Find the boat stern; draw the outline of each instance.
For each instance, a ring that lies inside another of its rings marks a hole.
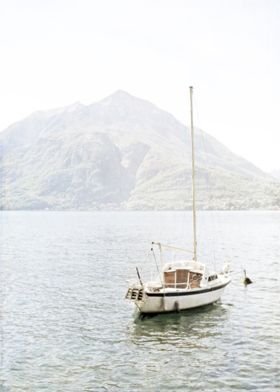
[[[144,296],[144,287],[140,285],[131,285],[128,289],[128,290],[126,294],[125,298],[131,300],[135,302],[138,301],[142,301]]]

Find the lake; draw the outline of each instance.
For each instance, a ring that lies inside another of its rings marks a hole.
[[[131,302],[124,299],[129,280],[137,280],[136,265],[144,278],[156,269],[151,257],[150,246],[151,240],[191,248],[191,212],[70,212],[28,211],[16,212],[1,212],[0,287],[1,366],[0,381],[1,391],[52,391],[56,392],[105,391],[246,391],[280,391],[280,212],[202,212],[198,214],[198,247],[200,259],[218,267],[229,260],[233,270],[232,282],[226,289],[221,301],[203,308],[172,314],[139,319]],[[254,283],[246,287],[242,284],[244,267]]]

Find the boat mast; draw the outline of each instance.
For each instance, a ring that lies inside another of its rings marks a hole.
[[[194,137],[193,116],[193,87],[191,86],[189,87],[190,93],[190,108],[191,130],[191,135],[192,157],[192,199],[193,221],[193,260],[197,262],[197,250],[196,219],[196,203],[195,182],[195,160],[194,141]]]

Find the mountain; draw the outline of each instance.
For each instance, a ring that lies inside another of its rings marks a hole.
[[[151,103],[133,96],[123,91],[118,91],[99,102],[89,105],[78,103],[62,108],[49,111],[39,111],[12,125],[0,133],[0,153],[1,209],[174,209],[191,208],[191,148],[189,130],[170,114],[158,108]],[[278,209],[280,205],[280,184],[249,162],[233,153],[214,138],[201,130],[195,129],[195,139],[197,166],[197,183],[198,207],[205,209],[233,209],[266,208]]]

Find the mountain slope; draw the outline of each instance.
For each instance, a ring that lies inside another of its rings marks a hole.
[[[77,103],[67,107],[44,112],[37,112],[9,127],[0,134],[1,160],[0,170],[1,188],[1,208],[6,209],[34,209],[39,208],[62,209],[103,209],[108,208],[145,209],[178,209],[191,207],[190,139],[188,130],[171,115],[148,102],[121,91],[117,92],[99,102],[87,106]],[[214,138],[200,130],[196,130],[195,142],[197,162],[198,204],[200,208],[236,209],[251,208],[279,208],[280,186],[272,178],[244,159],[234,154]]]
[[[279,181],[280,179],[280,169],[276,169],[274,170],[270,173],[273,177]]]

